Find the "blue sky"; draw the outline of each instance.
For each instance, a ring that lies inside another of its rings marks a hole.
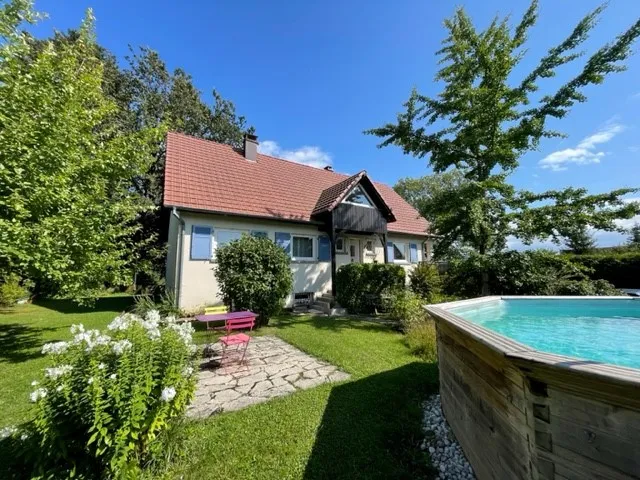
[[[354,173],[364,168],[376,179],[393,185],[401,177],[429,174],[426,161],[408,157],[395,147],[376,149],[377,138],[363,135],[361,131],[394,120],[413,85],[428,96],[437,94],[442,86],[432,81],[438,66],[435,54],[445,34],[442,21],[453,14],[456,5],[463,4],[478,26],[484,27],[497,14],[510,14],[516,22],[528,5],[526,0],[440,1],[328,1],[297,2],[221,1],[79,0],[71,1],[36,0],[36,7],[50,16],[34,29],[38,37],[79,25],[87,7],[93,7],[97,20],[98,41],[122,59],[130,46],[146,45],[158,51],[170,68],[180,67],[190,73],[208,101],[213,87],[235,102],[238,110],[255,127],[264,151],[313,164],[331,163],[336,171]],[[543,141],[540,150],[524,156],[521,167],[511,180],[519,187],[535,190],[581,185],[596,193],[624,186],[640,186],[640,54],[628,60],[628,71],[608,77],[603,85],[586,89],[588,103],[576,106],[568,117],[552,126],[568,134],[568,138]],[[540,20],[530,35],[528,54],[517,73],[527,72],[548,49],[564,39],[581,17],[602,2],[590,0],[540,0]],[[585,46],[588,54],[623,31],[640,15],[640,3],[636,0],[612,0]],[[553,88],[577,70],[579,64],[562,69],[556,79],[549,80],[541,87]],[[621,237],[605,233],[598,238],[604,244],[618,243]]]

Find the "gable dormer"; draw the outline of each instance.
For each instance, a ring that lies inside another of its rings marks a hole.
[[[395,216],[365,172],[361,172],[333,185],[322,192],[313,211],[314,218],[331,224],[336,231],[347,231],[365,233],[387,233],[387,223],[395,221]]]

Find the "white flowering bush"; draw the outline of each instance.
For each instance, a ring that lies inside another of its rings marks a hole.
[[[193,329],[189,323],[177,324],[172,317],[161,319],[157,311],[150,311],[144,318],[131,314],[119,315],[104,331],[87,330],[81,325],[74,325],[71,330],[75,337],[71,341],[50,343],[43,347],[43,352],[50,356],[51,366],[45,369],[43,378],[33,384],[31,399],[37,406],[37,415],[29,430],[32,441],[32,464],[36,470],[31,475],[47,478],[128,478],[137,476],[142,465],[153,458],[160,442],[154,442],[160,434],[171,428],[171,420],[183,414],[195,391],[194,358],[196,348],[192,340]]]

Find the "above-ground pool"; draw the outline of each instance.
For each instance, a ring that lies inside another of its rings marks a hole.
[[[449,423],[479,479],[605,479],[640,478],[640,300],[627,297],[486,297],[426,307],[436,321],[442,407]]]
[[[507,299],[451,307],[447,310],[464,319],[541,351],[629,367],[640,368],[640,298],[634,299]]]

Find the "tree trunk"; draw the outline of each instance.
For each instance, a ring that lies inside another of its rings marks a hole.
[[[483,271],[482,274],[481,284],[482,284],[481,292],[481,296],[486,296],[490,295],[489,284],[489,275],[487,271]]]
[[[489,274],[487,270],[487,263],[486,252],[487,250],[486,245],[482,245],[479,249],[479,253],[483,258],[483,270],[481,276],[481,296],[486,296],[490,295],[489,282]]]

